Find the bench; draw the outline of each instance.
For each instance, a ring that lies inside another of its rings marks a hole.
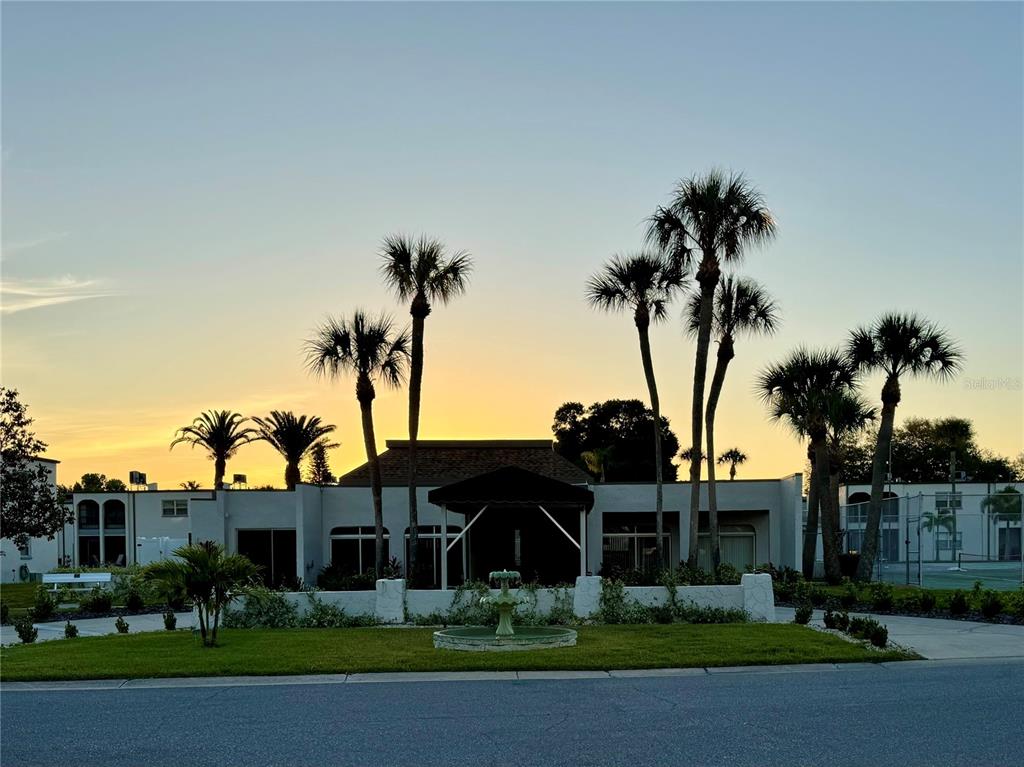
[[[108,585],[112,583],[112,574],[108,572],[88,572],[84,573],[47,573],[43,575],[43,584],[50,586],[49,591],[56,593],[63,585],[77,592],[86,592],[97,586]]]

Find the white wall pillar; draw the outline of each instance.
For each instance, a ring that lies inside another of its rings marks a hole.
[[[447,549],[448,543],[447,521],[448,513],[447,506],[442,506],[441,525],[441,590],[447,590],[448,586]]]
[[[405,579],[378,579],[375,585],[376,594],[375,611],[376,616],[382,623],[403,623],[405,619],[405,601],[406,583]]]
[[[758,574],[748,573],[741,576],[741,586],[743,590],[743,606],[752,621],[767,622],[774,622],[775,608],[771,574],[763,573]]]
[[[584,576],[577,577],[573,594],[573,608],[576,616],[582,618],[588,618],[598,610],[601,591],[602,578],[598,576]]]

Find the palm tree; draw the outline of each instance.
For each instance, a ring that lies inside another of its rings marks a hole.
[[[195,418],[191,425],[180,428],[176,433],[176,437],[170,444],[171,449],[180,442],[204,448],[215,463],[214,489],[222,490],[227,461],[234,456],[240,447],[256,439],[256,430],[244,426],[247,419],[237,412],[225,410],[209,410]]]
[[[883,488],[891,445],[896,408],[901,399],[900,376],[933,376],[940,379],[949,379],[957,372],[962,362],[962,355],[944,331],[934,324],[912,314],[891,313],[882,316],[874,324],[853,331],[847,344],[847,355],[857,370],[883,372],[885,377],[881,394],[882,408],[872,467],[872,484],[863,552],[858,567],[858,580],[870,580],[873,568],[873,562],[877,549],[882,510]]]
[[[922,514],[921,523],[922,529],[933,533],[933,539],[935,547],[935,561],[939,561],[937,533],[941,530],[945,530],[948,534],[952,535],[955,530],[955,521],[953,515],[947,511],[941,511],[939,512],[926,512]],[[951,557],[952,562],[955,558],[955,545],[950,545]]]
[[[857,393],[846,391],[841,391],[830,397],[826,403],[827,438],[829,458],[829,472],[828,493],[829,499],[838,499],[843,473],[850,451],[856,447],[857,437],[876,419],[877,410],[866,404]],[[836,531],[837,541],[842,534],[838,526],[838,506],[836,512]]]
[[[728,464],[730,468],[729,474],[730,480],[734,480],[737,472],[737,466],[744,464],[748,458],[739,448],[734,447],[727,450],[720,455],[716,461],[718,465],[724,465]]]
[[[274,410],[265,418],[254,417],[252,420],[257,424],[257,439],[268,442],[286,461],[284,478],[287,490],[294,490],[297,483],[301,481],[299,465],[308,452],[327,435],[336,430],[335,425],[323,424],[319,416],[297,416],[290,411],[278,411]]]
[[[409,339],[406,331],[395,331],[392,318],[385,314],[370,318],[361,310],[356,310],[351,319],[329,318],[321,325],[314,337],[306,342],[307,366],[314,375],[337,379],[349,373],[355,377],[355,394],[360,407],[365,448],[370,471],[376,538],[376,573],[382,575],[385,564],[382,503],[382,484],[373,423],[372,404],[376,396],[375,383],[398,388],[404,380],[409,354]]]
[[[199,482],[192,480],[187,480],[178,484],[184,490],[198,490],[202,488]]]
[[[748,247],[768,241],[775,235],[775,222],[761,195],[742,175],[713,170],[707,174],[680,181],[668,205],[657,209],[649,221],[648,239],[655,242],[684,268],[697,260],[696,252],[701,253],[696,275],[700,290],[700,304],[694,372],[692,411],[692,449],[696,453],[703,447],[704,394],[707,362],[713,324],[714,298],[723,264],[733,264],[739,261]],[[691,567],[697,567],[700,493],[700,462],[694,462],[690,470],[690,530],[688,562]]]
[[[468,277],[472,267],[470,256],[462,251],[447,256],[444,245],[440,241],[422,237],[417,241],[401,235],[392,235],[385,239],[382,250],[383,263],[381,269],[385,281],[395,292],[400,300],[409,301],[412,320],[411,357],[409,388],[409,408],[408,489],[410,550],[407,571],[414,583],[419,580],[417,557],[419,545],[418,531],[417,476],[417,446],[423,370],[425,321],[435,303],[447,304],[451,299],[465,292]]]
[[[248,584],[256,574],[258,569],[247,557],[239,554],[227,554],[223,545],[207,540],[181,547],[174,551],[174,557],[152,563],[146,567],[143,574],[145,579],[156,584],[161,592],[183,594],[191,601],[197,612],[203,646],[216,646],[221,611],[238,595],[241,588]]]
[[[692,446],[680,451],[679,458],[688,463],[692,463],[694,452]],[[700,453],[700,461],[703,462],[707,460],[707,455],[702,450]]]
[[[1005,524],[1005,546],[1009,546],[1009,528],[1011,523],[1022,521],[1022,494],[1012,485],[1007,485],[998,493],[989,495],[983,499],[981,506],[982,510],[987,513],[991,523],[997,527],[1001,522]]]
[[[681,260],[668,258],[661,253],[642,252],[631,255],[613,257],[598,274],[589,279],[586,288],[587,301],[594,307],[610,311],[632,311],[634,323],[637,329],[642,363],[653,415],[655,446],[656,516],[657,568],[664,565],[663,514],[663,473],[661,419],[660,406],[650,346],[649,331],[650,323],[666,320],[667,306],[683,283],[685,277]]]
[[[717,408],[729,364],[735,355],[735,339],[741,335],[773,334],[779,322],[777,306],[768,293],[756,282],[750,279],[727,276],[718,284],[712,307],[712,330],[719,344],[715,369],[708,394],[705,418],[707,453],[714,457],[714,428]],[[716,570],[720,562],[720,545],[715,463],[711,460],[708,464],[708,501],[712,567]],[[703,300],[701,293],[692,293],[684,318],[685,325],[691,335],[699,335]]]
[[[835,397],[853,392],[855,373],[845,356],[838,350],[811,351],[801,348],[792,353],[785,361],[768,366],[759,376],[757,387],[773,419],[785,421],[800,437],[809,439],[809,453],[812,457],[810,487],[817,490],[818,502],[809,504],[802,563],[805,576],[813,577],[818,525],[818,503],[821,507],[821,524],[826,576],[831,581],[839,582],[840,576],[838,553],[838,498],[830,498],[829,489],[830,466],[828,446],[829,425],[828,414]]]
[[[580,453],[580,457],[584,462],[589,472],[597,477],[600,482],[605,482],[606,478],[606,469],[611,457],[613,450],[612,446],[591,449]]]

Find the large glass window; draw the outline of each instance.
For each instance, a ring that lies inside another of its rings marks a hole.
[[[374,571],[376,562],[376,543],[375,528],[371,526],[357,526],[355,527],[336,527],[331,530],[331,564],[343,574],[355,575]],[[390,560],[390,532],[384,528],[384,561]]]
[[[297,540],[296,531],[292,529],[239,529],[237,533],[238,551],[259,567],[258,577],[269,587],[291,586],[297,582]]]
[[[616,569],[648,571],[657,565],[657,547],[654,523],[626,521],[605,526],[602,545],[602,568],[605,573]],[[662,536],[666,562],[675,562],[672,551],[672,537],[668,532],[664,532]]]
[[[104,503],[103,507],[104,529],[124,529],[126,516],[124,503],[119,500],[109,500]]]
[[[418,532],[420,544],[416,567],[420,572],[420,576],[416,581],[419,588],[441,588],[441,559],[442,553],[440,525],[432,526],[419,525]],[[457,542],[447,553],[448,583],[463,583],[463,548],[465,537]],[[449,544],[454,541],[461,531],[461,527],[449,525],[447,531]],[[405,563],[410,561],[410,541],[409,528],[405,529]]]
[[[84,500],[79,503],[78,510],[78,523],[80,529],[99,529],[100,508],[98,502],[91,500]]]

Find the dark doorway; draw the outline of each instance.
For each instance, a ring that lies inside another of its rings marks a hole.
[[[296,530],[279,530],[259,529],[243,530],[237,530],[238,553],[247,557],[260,568],[258,576],[268,587],[274,588],[295,586],[297,582],[296,571],[297,564],[296,539]]]
[[[537,582],[543,585],[573,583],[580,570],[580,554],[578,549],[537,506],[504,506],[487,509],[470,530],[468,551],[469,569],[468,577],[473,580],[486,580],[491,571],[506,569],[520,571],[524,582]],[[579,509],[548,509],[554,519],[576,540],[579,528]]]

